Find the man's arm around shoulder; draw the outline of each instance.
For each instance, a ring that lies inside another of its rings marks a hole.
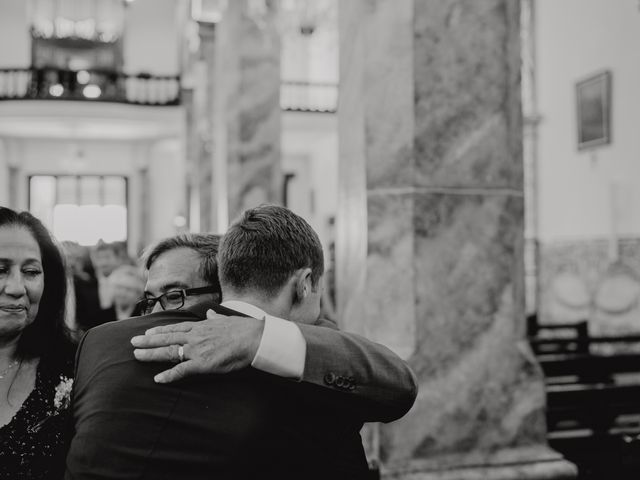
[[[339,331],[332,321],[323,321],[318,325],[305,325],[270,316],[264,320],[246,317],[223,316],[209,310],[206,320],[199,322],[186,322],[154,328],[132,339],[135,357],[141,361],[178,361],[178,345],[183,345],[184,361],[157,375],[155,380],[164,383],[173,382],[187,376],[211,373],[220,374],[251,366],[267,373],[300,381],[311,386],[321,387],[321,391],[301,387],[301,392],[308,392],[320,404],[341,410],[347,410],[363,422],[390,421],[400,418],[411,408],[417,393],[417,384],[414,374],[405,362],[389,349],[357,335]]]
[[[388,348],[358,335],[338,330],[336,325],[331,321],[323,320],[317,325],[297,324],[307,343],[305,366],[302,380],[336,390],[357,398],[357,402],[351,402],[363,417],[364,421],[376,421],[389,422],[404,416],[412,406],[417,395],[418,387],[416,376],[406,362]]]

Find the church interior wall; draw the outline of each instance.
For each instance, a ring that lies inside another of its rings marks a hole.
[[[151,242],[176,234],[176,231],[183,227],[182,220],[186,221],[185,168],[181,143],[178,139],[166,139],[157,141],[151,146],[149,168],[149,205],[153,207],[143,215],[148,215],[148,223],[150,227],[149,238]]]
[[[310,114],[285,112],[283,120],[282,151],[283,172],[295,174],[289,189],[288,206],[297,213],[307,219],[318,234],[325,248],[334,240],[330,219],[335,217],[337,209],[338,148],[337,125],[335,114]],[[301,116],[305,116],[302,123]]]
[[[9,193],[8,184],[8,167],[7,163],[5,145],[4,141],[0,137],[0,205],[9,205],[8,191]]]
[[[634,188],[633,181],[640,173],[640,164],[637,160],[640,150],[640,137],[636,132],[640,117],[637,106],[640,101],[640,90],[636,87],[640,81],[640,59],[632,46],[640,42],[640,17],[636,1],[612,2],[598,0],[571,0],[560,2],[542,0],[536,3],[537,74],[538,108],[542,118],[539,127],[539,179],[538,183],[539,213],[539,238],[544,241],[588,237],[605,237],[611,233],[612,208],[623,206],[626,214],[618,220],[618,233],[628,236],[640,234],[640,216],[632,210],[640,203],[640,190]],[[604,70],[612,71],[612,143],[580,152],[577,147],[577,129],[575,83]],[[620,196],[630,196],[624,205],[612,205],[612,190]]]
[[[131,142],[82,139],[78,140],[62,139],[30,139],[14,139],[13,142],[18,144],[14,150],[21,156],[19,160],[18,209],[28,209],[28,180],[31,175],[111,175],[124,176],[128,182],[128,192],[129,198],[137,198],[136,192],[140,187],[136,180],[136,165],[138,161],[135,157],[136,150]],[[137,226],[138,206],[135,201],[129,201],[128,237],[131,249],[136,244],[140,233]]]
[[[149,242],[174,234],[180,226],[180,217],[184,215],[184,187],[181,180],[184,176],[181,145],[179,138],[130,142],[125,141],[49,139],[31,139],[12,139],[12,155],[20,155],[15,164],[20,165],[17,186],[18,209],[28,209],[28,178],[32,175],[116,175],[126,177],[128,184],[128,244],[131,255],[136,255]],[[8,181],[9,177],[5,163],[0,152],[0,179]],[[143,206],[141,190],[149,188],[147,199],[152,208]],[[141,171],[148,167],[149,179],[148,185],[142,181]],[[146,233],[141,226],[144,222],[151,227]],[[7,205],[10,199],[0,199],[0,204]],[[7,197],[5,188],[1,196]]]
[[[29,28],[28,11],[23,0],[0,0],[0,6],[2,13],[0,16],[0,44],[6,47],[0,49],[0,68],[28,68],[31,63],[31,38],[29,32]],[[9,44],[12,48],[6,48]]]
[[[184,6],[184,2],[173,0],[138,0],[130,3],[128,7],[124,36],[123,52],[125,73],[137,74],[143,72],[155,75],[176,75],[180,73],[180,51],[183,15],[181,15]]]
[[[538,128],[537,206],[539,251],[539,312],[543,321],[554,322],[588,320],[591,332],[599,334],[619,334],[640,331],[640,262],[640,161],[640,137],[637,133],[640,116],[637,106],[640,102],[640,59],[634,47],[640,40],[640,14],[637,3],[632,1],[612,2],[601,0],[568,0],[561,2],[542,0],[535,3],[536,72],[538,111],[541,118]],[[580,150],[577,144],[577,116],[576,83],[604,70],[611,73],[611,143]]]

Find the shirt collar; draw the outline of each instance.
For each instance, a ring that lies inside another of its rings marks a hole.
[[[263,320],[267,317],[267,313],[261,309],[253,305],[243,301],[237,300],[230,300],[221,302],[221,306],[231,309],[249,316],[258,319],[263,319]]]

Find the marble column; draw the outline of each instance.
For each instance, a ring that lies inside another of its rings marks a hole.
[[[27,210],[29,202],[28,196],[29,192],[27,178],[24,171],[25,159],[25,141],[8,138],[4,140],[4,151],[7,170],[7,193],[6,191],[7,201],[6,206],[19,210]]]
[[[136,227],[130,229],[128,237],[129,246],[135,250],[135,255],[138,256],[151,242],[151,188],[149,174],[149,165],[151,154],[151,147],[150,142],[142,140],[131,143],[132,153],[135,162],[134,175],[130,178],[129,189],[129,198],[134,198],[134,201],[129,203],[129,214],[130,222],[134,222]]]
[[[215,53],[216,57],[215,72],[214,154],[217,158],[214,170],[214,189],[226,199],[227,205],[219,203],[219,223],[224,225],[226,218],[232,220],[245,209],[266,202],[281,203],[282,179],[280,157],[281,114],[280,107],[280,42],[275,23],[275,3],[267,1],[236,0],[229,2],[221,21],[216,27]]]
[[[419,378],[420,391],[413,409],[401,420],[378,427],[373,448],[385,479],[526,479],[573,478],[576,468],[546,446],[544,417],[545,395],[541,372],[525,342],[523,246],[523,183],[520,79],[519,3],[511,0],[352,0],[340,3],[340,191],[337,227],[338,303],[344,327],[386,344],[408,360]]]
[[[201,58],[198,79],[201,83],[197,86],[199,90],[194,107],[196,113],[197,141],[198,150],[195,155],[196,160],[195,177],[191,179],[196,186],[199,207],[199,221],[200,231],[219,231],[217,201],[219,192],[212,188],[215,162],[213,147],[214,128],[213,121],[214,117],[216,64],[215,44],[216,38],[216,25],[212,23],[199,23],[199,36],[200,42],[199,53]]]
[[[538,292],[539,288],[538,273],[539,254],[538,249],[538,169],[538,126],[541,118],[537,108],[536,61],[535,34],[536,30],[535,17],[536,0],[523,0],[521,4],[522,80],[523,142],[524,186],[525,210],[524,230],[525,238],[525,305],[527,314],[538,313]]]
[[[6,157],[5,140],[2,138],[0,138],[0,205],[5,206],[10,206],[9,199],[9,168]]]

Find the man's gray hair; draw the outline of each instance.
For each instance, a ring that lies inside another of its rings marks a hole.
[[[203,233],[185,233],[163,239],[147,248],[143,253],[141,257],[145,270],[148,271],[160,255],[169,251],[180,248],[188,248],[194,250],[200,255],[201,261],[199,268],[199,274],[208,284],[214,286],[219,293],[220,288],[216,258],[220,242],[220,236],[215,234]]]

